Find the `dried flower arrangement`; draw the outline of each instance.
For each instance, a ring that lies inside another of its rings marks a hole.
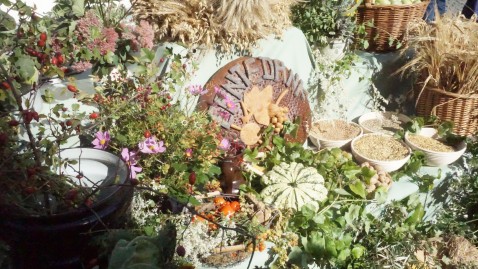
[[[154,25],[157,39],[164,41],[179,41],[189,45],[204,45],[208,47],[216,46],[223,51],[229,51],[234,48],[242,50],[247,49],[258,39],[271,35],[279,35],[287,27],[292,24],[289,17],[290,7],[298,1],[296,0],[209,0],[138,0],[133,7],[133,11],[138,19],[147,21]]]

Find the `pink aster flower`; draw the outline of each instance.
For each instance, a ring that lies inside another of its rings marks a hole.
[[[189,92],[190,94],[195,96],[198,95],[203,95],[207,93],[207,89],[202,89],[204,88],[200,85],[190,85],[189,88]]]
[[[232,111],[236,109],[236,104],[231,100],[229,96],[225,95],[224,96],[224,100],[226,104],[227,107]]]
[[[231,145],[228,139],[224,138],[223,138],[220,143],[218,147],[219,147],[220,150],[228,151],[230,149]]]
[[[122,159],[124,160],[129,168],[130,172],[130,177],[131,179],[135,179],[137,174],[138,173],[142,171],[142,168],[138,166],[137,165],[138,158],[137,153],[133,152],[130,152],[128,148],[123,148],[121,152]]]
[[[92,145],[93,143],[95,149],[100,149],[105,150],[108,145],[109,140],[110,142],[110,135],[108,131],[103,132],[100,131],[95,134],[96,138],[92,141]]]
[[[187,158],[192,158],[193,154],[193,150],[191,148],[187,148],[189,149],[186,149],[185,154]]]
[[[155,138],[153,137],[151,137],[147,138],[142,142],[137,145],[142,153],[151,154],[161,153],[165,151],[166,149],[165,145],[164,147],[164,142],[162,141],[157,142]]]

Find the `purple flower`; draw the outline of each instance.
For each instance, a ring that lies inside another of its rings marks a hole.
[[[138,158],[137,153],[133,152],[130,152],[128,148],[123,148],[121,152],[122,159],[125,161],[128,166],[130,170],[130,177],[131,179],[135,179],[137,174],[138,173],[142,171],[142,168],[138,166],[137,165]]]
[[[220,143],[218,147],[219,147],[220,150],[228,151],[230,149],[231,145],[228,139],[224,138],[223,138]]]
[[[92,141],[92,145],[93,143],[95,149],[102,149],[102,150],[106,149],[110,140],[110,135],[108,131],[102,132],[100,131],[95,134],[96,138]]]
[[[147,138],[142,142],[137,145],[142,153],[152,154],[161,153],[165,151],[166,149],[166,147],[164,147],[164,143],[163,141],[159,141],[159,144],[154,137],[151,137]]]
[[[207,93],[207,89],[205,89],[200,85],[192,85],[190,86],[189,87],[189,93],[192,95],[203,95]]]

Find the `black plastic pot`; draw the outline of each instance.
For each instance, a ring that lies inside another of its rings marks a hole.
[[[105,195],[91,207],[83,206],[69,211],[47,216],[19,215],[12,211],[0,211],[0,239],[6,242],[10,247],[10,256],[13,269],[71,269],[82,268],[82,256],[89,251],[90,243],[93,236],[112,228],[121,228],[127,219],[129,208],[132,200],[134,188],[126,183],[128,176],[128,171],[125,165],[121,160],[122,178],[122,186],[112,184],[108,185],[102,185],[102,190]],[[85,156],[90,152],[94,153],[95,149],[73,149],[80,151]],[[101,152],[101,154],[110,154],[97,159],[115,158],[113,154]],[[91,167],[86,167],[91,170]]]
[[[4,240],[10,246],[12,265],[14,269],[20,269],[47,268],[51,269],[70,268],[83,268],[81,264],[81,257],[87,252],[92,236],[111,228],[119,228],[124,224],[125,216],[131,203],[133,187],[122,187],[106,201],[89,209],[85,207],[73,212],[59,215],[33,217],[35,216],[24,217],[9,215],[0,215],[0,239]]]

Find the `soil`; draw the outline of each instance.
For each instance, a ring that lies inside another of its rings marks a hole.
[[[372,119],[366,120],[361,123],[362,126],[374,132],[378,132],[392,135],[396,132],[402,130],[403,130],[403,123],[399,120],[397,116],[393,115],[392,114],[390,118],[386,117],[384,117],[381,119]]]
[[[251,256],[251,253],[243,250],[238,250],[240,251],[235,251],[223,253],[213,254],[207,257],[202,259],[201,262],[208,266],[210,266],[216,268],[220,268],[230,266],[232,266],[243,261],[247,258]]]
[[[367,135],[355,141],[354,147],[357,152],[365,157],[375,160],[388,161],[396,160],[400,160],[406,157],[409,153],[408,148],[398,141],[391,137],[380,135]]]
[[[311,129],[311,133],[320,139],[331,140],[346,140],[354,138],[360,134],[360,127],[351,124],[344,121],[336,120],[330,121],[321,121],[314,123]]]
[[[437,152],[454,152],[455,150],[453,147],[433,138],[419,135],[414,135],[410,134],[412,135],[408,135],[408,141],[409,141],[418,147],[424,149]]]

